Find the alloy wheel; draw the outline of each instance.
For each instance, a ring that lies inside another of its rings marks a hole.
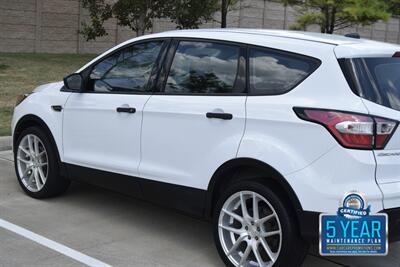
[[[22,138],[18,146],[17,151],[17,166],[19,177],[26,189],[32,192],[37,192],[41,190],[44,186],[46,182],[48,175],[48,163],[48,157],[46,149],[39,137],[33,134],[28,134]]]
[[[218,231],[220,242],[225,254],[234,266],[247,267],[264,267],[273,266],[277,260],[282,246],[282,228],[277,214],[270,202],[265,199],[262,195],[252,191],[241,191],[234,194],[226,200],[220,212],[218,223]]]

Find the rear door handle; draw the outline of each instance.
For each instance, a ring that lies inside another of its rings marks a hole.
[[[131,113],[131,114],[136,112],[136,109],[131,107],[117,107],[116,111],[119,113]]]
[[[206,115],[206,117],[211,119],[212,118],[220,119],[225,120],[231,120],[233,117],[233,115],[229,113],[221,113],[207,112]]]

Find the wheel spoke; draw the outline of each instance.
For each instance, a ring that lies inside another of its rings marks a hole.
[[[30,156],[30,154],[28,150],[26,149],[21,145],[20,144],[19,149],[23,151],[26,156]]]
[[[247,208],[246,200],[244,196],[243,192],[240,193],[240,198],[242,213],[244,219],[249,218],[250,218]]]
[[[222,211],[229,216],[234,218],[235,219],[240,222],[243,222],[243,217],[242,217],[239,215],[233,212],[226,210],[228,209],[223,209]]]
[[[280,235],[281,233],[281,231],[279,230],[275,230],[277,231],[273,231],[265,233],[262,234],[262,238],[263,236],[264,238],[276,235]]]
[[[273,253],[265,239],[261,238],[260,240],[263,247],[269,257],[272,261],[273,262],[277,261],[276,260],[276,258],[275,253]]]
[[[242,235],[244,236],[239,237],[233,245],[232,247],[227,254],[228,256],[232,254],[238,247],[243,241],[246,237],[246,235]]]
[[[257,246],[257,244],[254,244],[252,247],[253,252],[260,267],[263,267],[265,265],[263,261]]]
[[[256,193],[253,192],[253,217],[255,221],[259,219],[259,210],[257,198]]]
[[[239,266],[244,266],[242,265],[246,262],[249,255],[252,249],[250,245],[248,245],[239,263]]]
[[[260,219],[256,220],[256,224],[261,224],[259,225],[263,224],[268,221],[275,217],[276,216],[273,212],[273,214],[271,214],[267,216]]]
[[[32,140],[33,136],[29,135],[27,137],[28,141],[28,145],[29,149],[31,155],[34,155],[34,149]]]
[[[221,225],[219,225],[219,227],[230,232],[240,235],[244,232],[243,230],[227,226]]]
[[[42,167],[38,167],[37,169],[38,171],[39,177],[42,183],[42,185],[44,185],[46,181],[46,178],[42,169]]]
[[[39,141],[37,137],[34,137],[34,150],[35,156],[38,156],[39,152]]]
[[[37,169],[36,171],[35,169],[33,172],[36,185],[36,186],[39,191],[41,187],[42,187],[40,183],[40,179],[38,173]]]
[[[48,163],[46,162],[42,162],[44,163],[40,163],[39,162],[38,167],[42,167],[48,165]]]
[[[31,162],[27,160],[20,157],[17,157],[17,160],[24,163],[25,164],[30,164]]]

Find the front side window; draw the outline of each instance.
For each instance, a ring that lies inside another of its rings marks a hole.
[[[90,75],[89,90],[97,92],[143,92],[148,91],[147,84],[153,68],[159,54],[163,41],[154,41],[150,42],[137,44],[124,49],[108,57],[96,65],[93,69]]]
[[[250,49],[249,61],[250,81],[250,89],[252,93],[259,94],[282,94],[292,89],[296,86],[316,69],[320,65],[320,61],[315,59],[290,53],[280,52],[275,50],[263,49]]]
[[[209,94],[230,93],[235,92],[235,83],[238,71],[239,53],[241,49],[237,46],[206,42],[195,42],[183,41],[180,42],[175,54],[169,73],[165,89],[165,93],[177,94],[198,93]]]

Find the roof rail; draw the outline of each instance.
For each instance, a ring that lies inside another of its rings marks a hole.
[[[350,34],[345,34],[344,36],[349,38],[360,39],[361,38],[359,34],[360,33],[348,33]]]

